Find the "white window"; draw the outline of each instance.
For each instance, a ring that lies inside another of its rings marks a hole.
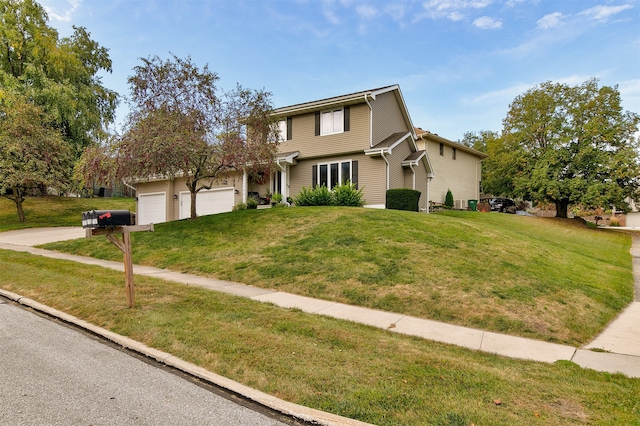
[[[343,108],[335,110],[322,112],[321,115],[321,135],[324,135],[338,133],[342,133],[343,131],[344,120],[343,115]]]
[[[286,141],[287,139],[287,122],[286,120],[282,120],[278,122],[279,136],[279,141]]]
[[[343,184],[345,184],[350,181],[353,182],[352,171],[353,169],[351,160],[347,161],[323,164],[318,164],[318,172],[317,181],[318,185],[324,185],[330,190],[334,187]]]

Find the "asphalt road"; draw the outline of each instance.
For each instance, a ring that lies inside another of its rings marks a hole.
[[[223,397],[202,386],[110,346],[99,339],[33,313],[0,299],[0,425],[256,425],[261,426],[286,425],[267,414],[258,412]]]

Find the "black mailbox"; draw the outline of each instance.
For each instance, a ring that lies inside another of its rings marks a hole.
[[[82,224],[83,228],[104,228],[120,226],[129,226],[135,224],[135,214],[130,212],[129,210],[90,210],[82,213]]]

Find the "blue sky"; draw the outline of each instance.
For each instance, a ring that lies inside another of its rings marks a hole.
[[[510,102],[518,95],[544,81],[579,84],[592,77],[598,78],[601,85],[619,85],[624,109],[640,113],[640,0],[399,0],[327,0],[265,1],[249,0],[39,0],[49,14],[50,23],[63,37],[71,34],[71,25],[86,27],[93,39],[108,49],[113,63],[113,74],[103,76],[103,84],[122,95],[128,95],[127,78],[141,57],[158,56],[166,58],[171,52],[181,57],[189,55],[200,67],[206,64],[220,76],[220,88],[232,89],[237,82],[254,89],[264,88],[273,94],[274,106],[280,107],[399,83],[414,125],[456,141],[467,131],[500,130]],[[116,122],[121,123],[127,111],[126,103],[122,102]]]

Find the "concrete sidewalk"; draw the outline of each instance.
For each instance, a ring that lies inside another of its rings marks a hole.
[[[359,307],[269,290],[251,286],[143,266],[134,266],[134,274],[154,277],[244,297],[263,302],[268,302],[284,308],[297,308],[305,312],[324,315],[377,327],[393,332],[415,336],[430,340],[509,357],[550,363],[560,360],[570,360],[586,368],[614,373],[619,372],[631,377],[640,377],[640,302],[635,301],[598,337],[583,348],[579,348],[463,327],[400,314]],[[21,237],[21,231],[0,233],[0,249],[21,251],[56,259],[64,259],[123,271],[122,263],[71,255],[34,248],[36,238],[31,229],[27,238]],[[640,238],[634,238],[632,253],[634,257],[634,275],[637,285],[640,280]],[[60,230],[58,238],[69,239],[78,231]],[[55,230],[48,229],[41,234],[48,241],[54,238]]]

